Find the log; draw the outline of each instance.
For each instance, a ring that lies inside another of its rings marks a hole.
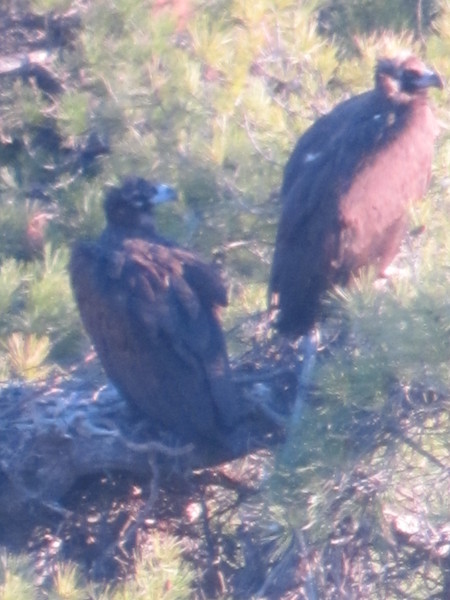
[[[159,434],[141,413],[134,412],[110,384],[97,389],[78,378],[67,379],[61,378],[39,383],[10,382],[0,390],[0,516],[16,516],[29,507],[43,508],[58,512],[65,512],[60,501],[80,479],[86,476],[111,472],[127,473],[151,482],[156,490],[162,483],[164,468],[169,463],[181,471],[210,467],[242,456],[262,447],[270,447],[283,439],[286,421],[278,412],[261,399],[262,382],[252,384],[252,378],[247,375],[242,378],[240,401],[248,404],[248,419],[241,424],[238,430],[230,433],[230,451],[222,448],[215,453],[193,444],[181,446],[167,432]],[[287,373],[277,370],[273,375],[255,374],[253,379],[285,379]],[[283,382],[279,387],[285,390],[287,385]],[[284,409],[290,405],[283,399]]]

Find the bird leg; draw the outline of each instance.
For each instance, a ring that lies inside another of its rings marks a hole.
[[[286,442],[281,455],[282,460],[289,461],[291,457],[292,448],[290,442],[296,434],[301,418],[316,361],[317,353],[320,341],[320,333],[318,327],[313,327],[306,336],[303,336],[297,343],[297,368],[296,366],[298,384],[297,391],[286,434]],[[300,355],[304,357],[300,361]]]
[[[317,353],[320,341],[320,332],[318,327],[313,327],[306,336],[305,336],[298,342],[297,347],[298,355],[303,354],[303,361],[298,360],[297,367],[298,387],[295,401],[290,421],[291,427],[295,427],[299,423],[316,361]]]

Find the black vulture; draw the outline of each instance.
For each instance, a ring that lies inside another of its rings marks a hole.
[[[429,184],[434,145],[438,127],[427,97],[427,89],[432,86],[442,89],[443,83],[438,74],[430,70],[415,56],[407,56],[379,60],[376,67],[374,89],[351,98],[339,104],[329,113],[319,118],[300,138],[286,165],[281,189],[282,209],[277,235],[269,286],[269,300],[278,311],[277,327],[281,333],[296,337],[309,331],[321,315],[321,302],[324,292],[336,284],[347,285],[360,268],[372,265],[380,276],[397,253],[407,225],[407,210],[410,203],[423,196]]]
[[[92,341],[107,375],[126,399],[143,413],[156,429],[174,434],[177,440],[184,442],[213,442],[219,445],[240,418],[232,389],[227,351],[218,313],[219,307],[227,305],[227,291],[216,268],[204,262],[195,254],[164,239],[156,233],[152,215],[154,205],[175,198],[175,192],[167,186],[153,184],[142,178],[129,177],[118,187],[112,187],[105,198],[106,227],[97,241],[78,242],[73,249],[70,265],[71,282],[84,326]]]

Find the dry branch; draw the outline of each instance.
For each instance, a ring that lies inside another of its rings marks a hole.
[[[247,453],[259,447],[274,444],[282,435],[283,419],[270,419],[267,415],[276,414],[276,408],[262,407],[257,384],[254,392],[243,389],[240,401],[248,403],[248,422],[242,424],[239,430],[230,434],[230,447],[237,450],[220,450],[214,454],[197,445],[180,446],[176,439],[166,433],[160,434],[142,415],[135,413],[110,385],[98,390],[89,389],[83,381],[62,379],[54,383],[28,384],[19,383],[6,385],[0,392],[0,478],[2,482],[0,490],[0,513],[17,514],[27,505],[35,504],[59,511],[58,502],[84,476],[108,472],[122,472],[154,482],[153,486],[159,486],[159,465],[168,463],[180,470],[213,466]]]

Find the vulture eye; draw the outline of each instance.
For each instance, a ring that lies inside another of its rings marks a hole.
[[[402,74],[401,78],[402,82],[402,89],[405,91],[411,91],[417,88],[417,83],[420,79],[422,74],[418,71],[414,69],[405,69]]]
[[[139,196],[132,198],[132,203],[135,208],[141,210],[146,208],[150,205],[147,199],[140,196]]]

